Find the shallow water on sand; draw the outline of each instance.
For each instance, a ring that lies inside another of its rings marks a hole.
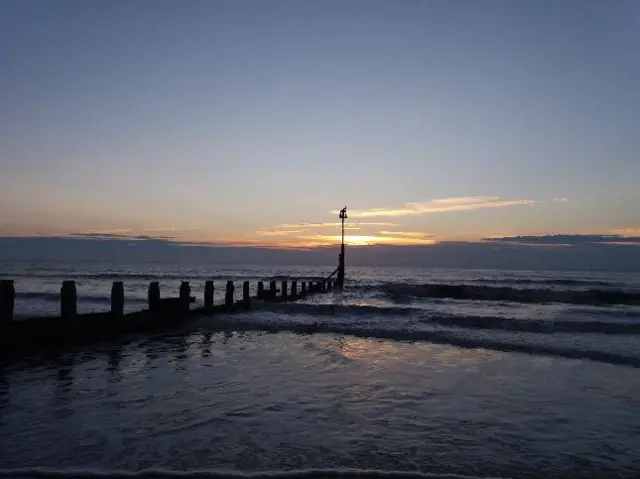
[[[640,474],[640,378],[637,369],[587,360],[577,360],[423,343],[413,343],[325,334],[210,333],[201,331],[88,347],[64,354],[19,359],[0,366],[0,475],[8,475],[13,469],[131,471],[155,468],[170,470],[265,471],[350,468],[511,477],[634,477]]]

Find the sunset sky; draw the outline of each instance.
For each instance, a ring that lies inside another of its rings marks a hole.
[[[493,1],[457,0],[161,1],[3,0],[0,4],[0,236],[69,235],[144,236],[226,244],[320,245],[339,242],[338,209],[349,206],[348,239],[351,244],[425,244],[527,235],[566,234],[640,236],[640,2],[633,0]]]

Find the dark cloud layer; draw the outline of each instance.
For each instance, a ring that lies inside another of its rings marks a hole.
[[[494,238],[486,238],[482,241],[497,243],[516,243],[532,245],[532,244],[549,245],[577,245],[600,244],[621,243],[636,244],[640,244],[640,237],[616,235],[592,235],[570,234],[558,234],[554,235],[532,236],[517,236]]]
[[[126,239],[137,241],[173,241],[175,238],[168,236],[161,236],[139,235],[130,235],[111,233],[72,233],[70,237],[89,239],[103,240]]]
[[[589,270],[640,271],[640,246],[621,242],[612,245],[607,241],[588,241],[579,235],[556,235],[554,243],[550,238],[542,239],[549,244],[566,244],[570,237],[574,239],[571,247],[558,248],[532,247],[532,237],[522,237],[522,242],[502,239],[480,242],[442,242],[432,246],[397,246],[387,245],[354,247],[347,247],[347,266],[391,266],[449,268],[487,268],[533,270]],[[173,240],[155,237],[141,239],[136,237],[118,238],[103,237],[99,240],[77,236],[73,238],[65,237],[0,238],[0,260],[40,261],[163,262],[177,262],[207,264],[226,264],[325,265],[335,267],[339,250],[337,246],[316,248],[307,251],[291,249],[251,247],[247,246],[193,245],[182,244]]]

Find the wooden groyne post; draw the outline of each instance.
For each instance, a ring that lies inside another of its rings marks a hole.
[[[233,281],[229,280],[228,280],[226,285],[225,300],[225,307],[229,309],[233,308],[234,302],[234,293],[235,287]]]
[[[15,288],[13,280],[0,280],[0,328],[7,327],[13,321],[15,304]]]
[[[111,313],[113,317],[118,319],[123,317],[124,313],[124,286],[122,281],[114,281],[112,285],[111,296]]]
[[[245,310],[249,310],[250,308],[250,285],[249,281],[244,281],[243,284],[243,306]]]
[[[186,281],[182,281],[180,286],[179,293],[179,304],[180,314],[187,314],[190,309],[190,305],[191,291],[189,282]]]
[[[288,291],[288,284],[286,280],[283,280],[282,283],[282,290],[281,295],[282,299],[286,301],[288,298],[287,289]]]
[[[302,281],[301,286],[301,297],[305,297],[306,295],[306,282],[304,281]]]
[[[160,307],[160,291],[159,282],[154,281],[150,283],[148,293],[148,307],[149,311],[155,313],[159,311]]]
[[[214,307],[214,282],[211,280],[207,280],[205,284],[204,298],[205,310],[207,314],[212,314]]]
[[[77,293],[75,283],[75,281],[67,280],[62,283],[60,298],[61,302],[61,318],[65,321],[71,321],[77,316]]]

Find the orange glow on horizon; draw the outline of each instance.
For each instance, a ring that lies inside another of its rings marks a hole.
[[[355,246],[362,246],[380,244],[405,245],[432,245],[436,243],[436,239],[430,238],[400,237],[388,236],[366,235],[345,235],[345,244]],[[341,243],[341,235],[316,235],[314,236],[302,236],[299,238],[306,240],[321,242],[328,245]]]

